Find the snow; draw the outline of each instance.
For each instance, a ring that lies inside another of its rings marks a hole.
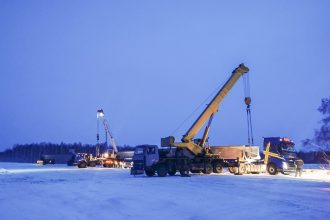
[[[327,170],[315,169],[306,169],[301,178],[283,175],[271,176],[267,174],[236,176],[228,173],[208,175],[194,175],[185,178],[178,176],[161,178],[159,177],[131,176],[128,169],[91,168],[83,169],[61,165],[47,165],[43,166],[31,164],[0,163],[0,207],[1,219],[48,219],[52,220],[63,219],[167,219],[236,219],[240,218],[251,219],[286,219],[330,219],[330,175]]]

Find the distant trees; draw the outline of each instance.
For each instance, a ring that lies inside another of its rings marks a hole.
[[[40,160],[41,155],[50,154],[59,154],[82,153],[86,153],[95,155],[96,148],[95,145],[84,144],[78,143],[69,144],[63,143],[58,144],[50,143],[34,143],[30,144],[21,144],[15,145],[12,149],[8,149],[0,153],[0,162],[20,162],[35,163],[39,158]],[[118,146],[118,151],[127,150],[134,150],[134,148],[127,145],[122,146],[124,147]],[[107,147],[103,144],[101,147],[101,151],[104,151]]]
[[[321,100],[321,105],[318,109],[319,112],[322,113],[323,117],[321,121],[321,126],[319,129],[315,130],[314,137],[311,139],[307,139],[303,141],[303,145],[306,146],[312,147],[312,149],[316,148],[316,149],[320,150],[325,150],[329,151],[330,149],[330,95],[329,98],[325,98]]]
[[[303,145],[310,150],[319,151],[322,156],[323,162],[330,164],[330,95],[328,98],[324,98],[321,100],[321,104],[318,110],[323,116],[322,120],[320,121],[321,125],[319,129],[316,129],[314,133],[314,137],[311,139],[307,139],[303,141]]]

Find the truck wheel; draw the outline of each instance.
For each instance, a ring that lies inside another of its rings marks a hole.
[[[242,174],[246,173],[247,169],[245,165],[244,164],[240,164],[239,171],[240,173],[238,174]]]
[[[176,170],[171,170],[169,172],[168,170],[168,174],[171,176],[174,176],[176,174]]]
[[[94,162],[90,162],[89,166],[91,167],[95,167],[96,165],[96,163]]]
[[[145,170],[145,174],[149,177],[151,177],[155,175],[155,171],[153,170]]]
[[[267,166],[267,170],[270,175],[277,175],[278,171],[276,165],[274,164],[270,164]]]
[[[233,174],[234,173],[238,172],[237,171],[237,168],[235,167],[228,167],[228,171]]]
[[[82,162],[78,162],[78,168],[86,168],[87,167],[87,163],[84,161],[80,161]]]
[[[213,167],[213,172],[216,173],[222,173],[223,172],[223,168],[221,163],[220,162],[216,162]]]
[[[212,165],[207,163],[202,171],[204,174],[211,174],[213,169]]]
[[[166,176],[168,171],[167,170],[166,166],[164,165],[160,165],[157,170],[157,173],[159,177],[165,177]]]
[[[181,177],[190,177],[189,172],[189,170],[180,170],[180,173]]]

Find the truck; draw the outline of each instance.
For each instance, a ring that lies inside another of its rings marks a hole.
[[[175,138],[171,136],[161,139],[161,147],[154,145],[141,145],[136,147],[133,157],[133,166],[131,169],[131,175],[138,175],[145,174],[148,176],[153,176],[157,173],[158,176],[163,177],[167,175],[173,176],[178,172],[183,176],[189,176],[189,172],[194,173],[202,173],[206,174],[215,173],[221,173],[225,167],[232,173],[236,174],[251,173],[259,173],[267,171],[274,176],[280,171],[285,174],[291,172],[293,169],[292,165],[295,158],[294,153],[288,151],[293,150],[293,142],[287,138],[264,138],[264,152],[265,158],[261,159],[258,146],[242,145],[220,146],[210,146],[208,142],[208,137],[213,117],[218,111],[219,106],[224,98],[241,76],[248,73],[249,69],[241,63],[232,73],[229,79],[222,87],[182,138],[180,142],[175,142]],[[207,122],[203,133],[202,138],[195,138],[196,135],[205,124]],[[249,106],[251,99],[250,97],[245,97],[245,103]]]
[[[289,174],[295,172],[295,160],[298,159],[294,146],[295,146],[294,142],[290,138],[284,137],[285,138],[279,137],[268,137],[264,139],[263,145],[264,149],[263,153],[264,157],[264,163],[266,166],[267,172],[272,175],[276,175],[279,171],[283,174]]]
[[[209,146],[208,141],[208,137],[213,117],[217,113],[220,104],[231,89],[241,76],[248,73],[249,69],[244,64],[240,64],[232,73],[229,78],[193,124],[184,135],[180,142],[175,142],[175,138],[171,136],[161,139],[161,149],[154,145],[144,145],[136,147],[136,148],[133,158],[133,166],[131,169],[131,175],[137,175],[145,173],[148,176],[153,176],[157,172],[158,176],[174,175],[178,170],[182,176],[189,176],[189,172],[195,173],[200,172],[207,174],[214,172],[219,173],[223,172],[223,167],[238,167],[240,162],[238,157],[230,161],[223,158],[220,154],[212,152],[212,147]],[[194,138],[197,134],[206,123],[202,138]],[[226,152],[235,149],[228,146]],[[251,147],[248,145],[247,149]]]

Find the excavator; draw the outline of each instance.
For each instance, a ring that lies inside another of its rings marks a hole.
[[[178,170],[182,176],[189,176],[189,172],[196,173],[203,172],[204,174],[217,173],[221,173],[224,167],[240,167],[240,163],[248,159],[260,157],[258,147],[248,146],[242,146],[210,147],[208,143],[208,136],[214,115],[218,112],[219,106],[225,97],[235,84],[243,75],[248,73],[249,69],[244,64],[240,64],[232,73],[226,82],[188,130],[183,137],[180,142],[176,142],[173,136],[166,137],[161,139],[161,149],[154,145],[145,145],[137,146],[133,158],[133,166],[131,169],[131,175],[137,175],[145,173],[148,176],[154,176],[157,171],[158,176],[174,175]],[[207,121],[202,138],[194,138],[202,128]],[[246,96],[245,101],[247,105],[251,103],[251,98]]]

